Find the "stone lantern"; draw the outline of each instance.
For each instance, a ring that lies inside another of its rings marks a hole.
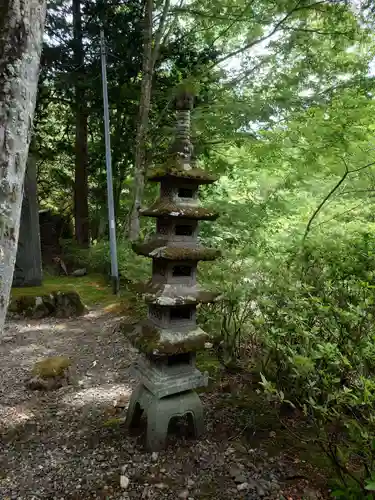
[[[193,106],[193,96],[182,91],[175,101],[177,124],[175,141],[171,147],[165,164],[149,170],[148,181],[160,183],[160,196],[153,205],[140,211],[141,215],[156,218],[156,233],[147,241],[133,246],[138,254],[152,258],[152,281],[144,297],[148,305],[148,319],[137,324],[128,337],[141,354],[140,358],[133,368],[140,382],[131,397],[127,415],[127,427],[136,425],[144,411],[147,418],[147,432],[146,445],[149,450],[156,451],[165,447],[169,423],[172,417],[188,415],[190,423],[198,438],[204,428],[202,403],[194,389],[207,386],[209,376],[200,372],[195,365],[195,353],[203,347],[209,336],[196,324],[196,309],[198,304],[213,302],[217,295],[201,288],[197,283],[197,263],[203,260],[214,260],[219,254],[218,250],[202,246],[198,241],[198,224],[200,220],[214,220],[218,214],[214,211],[200,206],[198,195],[199,185],[215,183],[216,177],[195,166],[190,139],[190,112]]]

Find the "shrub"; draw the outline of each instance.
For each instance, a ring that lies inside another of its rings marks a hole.
[[[245,366],[258,367],[264,392],[272,400],[300,408],[311,422],[317,443],[333,464],[339,483],[334,492],[334,496],[348,499],[371,498],[375,487],[375,291],[375,277],[373,253],[374,239],[366,234],[350,234],[347,239],[313,240],[304,246],[303,252],[294,252],[269,259],[242,257],[232,251],[223,259],[212,264],[205,264],[200,267],[200,281],[210,288],[215,288],[223,294],[223,300],[216,304],[200,308],[200,320],[205,329],[216,336],[221,361],[229,368],[245,353]]]
[[[85,267],[92,272],[98,272],[106,275],[110,275],[111,264],[109,242],[100,242],[93,245],[88,249],[83,249],[76,246],[73,241],[63,241],[63,251],[64,259],[72,263],[77,267]],[[122,277],[130,281],[135,282],[149,279],[151,275],[151,267],[150,260],[135,254],[128,242],[119,242],[117,248],[119,271]]]
[[[258,295],[258,306],[261,312],[256,325],[262,344],[262,385],[268,396],[279,401],[287,401],[294,406],[300,407],[315,426],[317,442],[332,462],[342,485],[334,494],[348,498],[365,498],[370,490],[375,491],[375,336],[374,315],[375,309],[374,276],[367,237],[352,242],[351,247],[335,244],[339,248],[331,249],[329,259],[322,248],[306,249],[303,255],[290,268],[279,269],[263,283]]]

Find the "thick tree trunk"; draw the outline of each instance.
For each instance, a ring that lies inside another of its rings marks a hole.
[[[134,172],[134,186],[133,205],[129,223],[129,240],[134,241],[139,238],[140,228],[139,211],[143,196],[145,171],[146,167],[145,162],[145,156],[146,140],[149,123],[149,115],[151,99],[152,82],[154,67],[159,53],[160,45],[170,4],[170,0],[165,0],[163,11],[158,29],[155,36],[154,47],[152,29],[154,0],[146,0],[145,5],[144,24],[142,77],[138,124],[135,145]]]
[[[7,0],[0,4],[0,333],[3,328],[10,295],[17,249],[22,201],[24,178],[37,92],[37,85],[45,16],[45,0]]]
[[[73,0],[73,25],[74,47],[74,54],[76,71],[75,98],[76,136],[75,134],[75,173],[74,196],[75,224],[75,235],[78,244],[83,247],[88,247],[89,243],[89,221],[88,198],[88,123],[87,108],[85,102],[84,59],[81,5],[81,0]]]

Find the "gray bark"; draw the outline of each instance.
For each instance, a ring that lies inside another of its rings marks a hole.
[[[38,76],[45,16],[45,0],[7,0],[0,4],[0,333],[4,325],[12,282],[17,249],[23,191],[23,185],[29,146],[31,129],[36,100]]]

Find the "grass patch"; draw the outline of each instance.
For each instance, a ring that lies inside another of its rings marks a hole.
[[[11,292],[12,298],[16,299],[22,296],[29,296],[46,295],[54,291],[60,291],[65,292],[74,291],[78,293],[84,303],[89,306],[100,306],[107,307],[113,304],[119,304],[125,298],[113,296],[111,284],[107,282],[103,276],[99,274],[91,274],[86,276],[78,278],[67,276],[46,276],[43,280],[43,285],[39,287],[35,287],[13,288]]]

